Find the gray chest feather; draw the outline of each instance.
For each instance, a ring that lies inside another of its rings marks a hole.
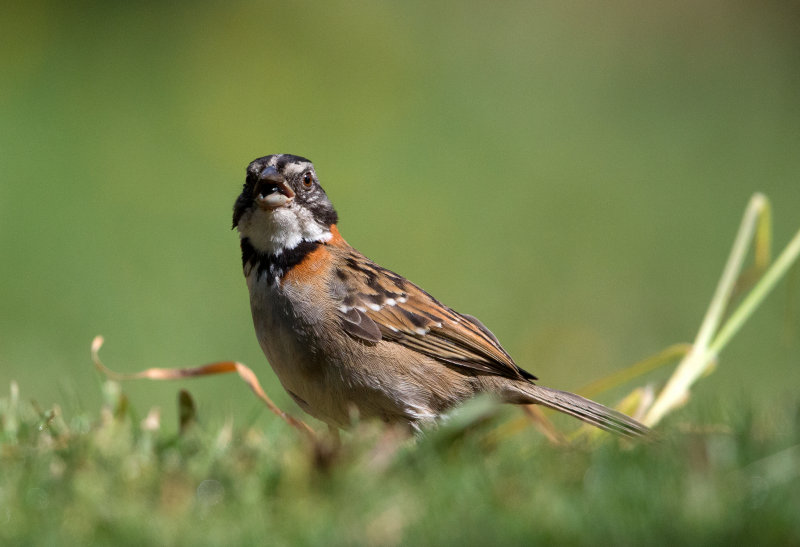
[[[296,367],[306,367],[312,365],[308,361],[319,351],[318,342],[325,314],[313,302],[309,287],[301,288],[291,284],[275,284],[268,285],[264,279],[256,280],[250,275],[248,281],[252,314],[257,337],[262,348],[276,372],[281,375],[277,368],[286,368],[291,360]]]
[[[248,279],[251,296],[251,309],[258,341],[270,364],[284,387],[298,404],[308,413],[329,423],[345,422],[347,410],[343,402],[349,398],[346,394],[350,388],[346,379],[350,376],[335,368],[341,364],[338,359],[332,364],[326,353],[332,352],[331,343],[325,333],[331,329],[323,326],[333,316],[313,303],[310,291],[313,287],[299,288],[289,283],[266,286],[265,282]]]

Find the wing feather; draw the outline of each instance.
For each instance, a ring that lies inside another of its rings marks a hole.
[[[348,253],[344,261],[348,267],[338,270],[335,277],[337,286],[333,293],[342,295],[338,308],[343,327],[348,334],[367,343],[376,343],[382,339],[397,343],[445,363],[487,373],[521,379],[536,379],[533,375],[517,366],[488,328],[474,317],[460,314],[442,304],[425,291],[396,274],[377,265],[353,249],[349,247],[340,251]]]

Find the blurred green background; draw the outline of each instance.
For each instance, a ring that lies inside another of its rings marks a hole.
[[[233,359],[252,365],[277,403],[294,410],[256,344],[230,211],[249,161],[261,155],[285,152],[311,157],[340,215],[342,234],[363,253],[413,280],[457,310],[481,317],[518,362],[553,387],[575,389],[679,341],[691,341],[708,304],[748,198],[757,190],[773,199],[776,247],[800,227],[800,72],[797,4],[777,2],[578,3],[330,2],[65,3],[36,1],[6,5],[0,31],[0,387],[16,379],[24,395],[73,411],[97,406],[99,379],[88,358],[92,336],[105,334],[104,361],[121,372]],[[708,404],[745,394],[758,400],[796,391],[800,379],[797,267],[722,356],[721,368],[698,388],[696,398]],[[201,420],[273,420],[235,377],[219,377],[185,383],[200,404]],[[141,413],[154,404],[173,414],[175,383],[132,382],[125,389]]]

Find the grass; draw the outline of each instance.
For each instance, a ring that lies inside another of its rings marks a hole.
[[[714,543],[737,542],[796,544],[800,539],[800,522],[795,511],[800,504],[800,399],[776,400],[766,407],[739,400],[714,409],[684,411],[666,421],[658,442],[628,444],[606,435],[587,444],[553,445],[532,427],[510,432],[504,427],[519,410],[479,401],[463,409],[446,424],[413,443],[395,444],[367,423],[356,428],[339,452],[314,451],[306,439],[274,418],[266,429],[232,421],[214,426],[195,421],[174,434],[161,427],[153,414],[146,420],[115,382],[103,384],[105,403],[97,412],[65,416],[57,409],[43,411],[14,390],[0,400],[0,544],[329,544],[333,545],[458,544],[518,544],[542,541],[570,544]]]

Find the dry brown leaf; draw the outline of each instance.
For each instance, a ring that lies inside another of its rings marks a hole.
[[[118,381],[136,379],[165,380],[172,380],[236,372],[250,387],[257,397],[266,405],[269,410],[282,419],[288,424],[302,433],[310,440],[315,441],[316,436],[313,430],[304,422],[286,413],[276,406],[266,394],[252,370],[245,365],[234,361],[221,361],[197,367],[177,368],[151,368],[136,373],[124,374],[117,373],[109,369],[100,361],[98,353],[104,342],[104,337],[96,336],[92,342],[91,349],[92,359],[96,368],[109,378]]]

